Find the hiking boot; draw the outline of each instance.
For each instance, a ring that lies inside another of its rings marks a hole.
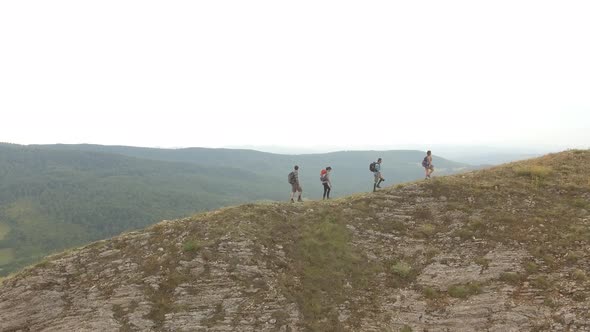
[[[290,202],[292,203],[296,202],[292,199],[290,199]]]
[[[303,201],[300,196],[297,201],[299,202],[303,202]]]

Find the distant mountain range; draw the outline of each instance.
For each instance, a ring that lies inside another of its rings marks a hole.
[[[300,176],[306,198],[317,199],[321,193],[319,171],[329,165],[333,167],[334,197],[372,189],[372,178],[368,168],[369,163],[379,157],[384,158],[383,171],[388,185],[422,178],[420,163],[424,154],[419,151],[357,151],[302,155],[281,155],[248,150],[191,148],[183,149],[162,149],[91,145],[23,145],[0,144],[0,274],[6,274],[53,251],[112,236],[127,230],[141,228],[161,220],[190,215],[196,212],[245,202],[288,199],[289,189],[287,175],[295,164],[301,165]],[[438,174],[445,174],[468,170],[470,166],[434,156]]]
[[[504,163],[537,157],[548,153],[562,151],[568,149],[565,147],[547,147],[543,148],[535,147],[504,147],[482,146],[439,145],[435,144],[427,147],[415,145],[387,146],[389,145],[368,147],[364,146],[356,146],[348,149],[336,146],[317,146],[312,148],[300,147],[264,146],[256,146],[228,147],[239,149],[249,149],[273,153],[286,154],[294,154],[323,153],[331,151],[352,150],[379,150],[383,151],[392,150],[423,150],[430,149],[440,155],[442,155],[451,160],[472,165],[498,165]]]

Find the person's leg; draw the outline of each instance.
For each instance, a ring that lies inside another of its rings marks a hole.
[[[330,199],[330,194],[331,190],[330,186],[326,184],[327,188],[327,199]]]
[[[294,196],[295,198],[296,189],[295,185],[292,185],[291,196],[291,200],[290,198],[291,203],[294,203]]]
[[[324,192],[323,193],[323,199],[326,199],[327,192],[328,188],[326,183],[323,183]]]
[[[375,172],[374,175],[374,181],[373,192],[375,192],[377,187],[377,183],[379,179],[378,173]]]
[[[378,174],[378,178],[377,176],[378,179],[376,187],[378,188],[382,188],[380,186],[380,184],[383,180],[383,179],[380,172]]]
[[[302,188],[299,184],[298,186],[298,201],[301,202],[302,202]]]

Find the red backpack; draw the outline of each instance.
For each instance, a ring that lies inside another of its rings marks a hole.
[[[327,181],[327,171],[326,169],[322,169],[321,173],[320,174],[320,181],[323,182]]]

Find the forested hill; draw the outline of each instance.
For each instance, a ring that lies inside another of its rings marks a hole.
[[[81,244],[114,235],[126,230],[144,227],[159,220],[189,215],[195,212],[243,202],[278,197],[283,190],[266,182],[264,177],[246,170],[228,168],[221,166],[215,168],[185,163],[176,163],[141,159],[112,154],[83,151],[63,151],[47,148],[0,145],[0,270],[0,274],[4,274],[45,255],[51,251]]]
[[[166,149],[120,146],[109,146],[82,144],[78,145],[60,145],[39,146],[59,150],[74,150],[111,153],[146,159],[176,162],[184,162],[207,166],[217,167],[222,166],[239,168],[263,175],[272,181],[277,180],[276,185],[284,185],[286,176],[295,164],[301,167],[300,176],[303,180],[304,189],[308,188],[306,195],[317,198],[319,190],[313,191],[309,186],[318,186],[319,171],[327,166],[332,166],[336,194],[345,195],[370,189],[371,175],[368,170],[369,163],[381,157],[384,162],[382,167],[388,183],[397,183],[421,178],[424,170],[419,166],[426,152],[413,150],[367,151],[345,151],[317,154],[288,155],[267,153],[253,150],[233,149],[188,148],[178,149]],[[435,150],[434,163],[437,169],[437,174],[449,174],[474,168],[469,165],[448,160],[437,155]]]
[[[359,152],[341,152],[328,154],[292,156],[272,154],[246,150],[200,149],[196,148],[175,150],[81,145],[24,146],[0,143],[0,274],[5,274],[53,251],[116,235],[122,231],[144,227],[160,220],[190,215],[196,212],[246,202],[265,200],[287,200],[290,188],[285,178],[295,163],[301,165],[301,178],[306,198],[318,198],[320,194],[319,171],[328,164],[333,166],[334,197],[371,189],[371,175],[368,170],[368,164],[380,155],[384,160],[383,170],[388,184],[420,178],[423,173],[419,165],[423,153],[416,151]],[[451,162],[434,156],[439,170],[456,171],[464,169],[465,165]]]

